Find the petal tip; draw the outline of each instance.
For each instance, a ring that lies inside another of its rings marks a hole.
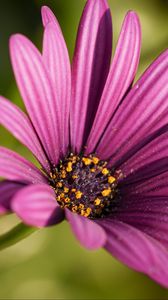
[[[43,26],[46,27],[49,22],[56,22],[56,18],[54,14],[50,8],[47,6],[45,5],[41,7],[41,14]]]

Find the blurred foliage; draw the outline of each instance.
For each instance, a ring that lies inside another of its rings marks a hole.
[[[67,223],[63,223],[52,228],[40,230],[25,240],[10,248],[1,252],[0,259],[0,280],[1,284],[0,295],[0,299],[8,298],[9,299],[168,299],[168,293],[166,289],[162,288],[145,276],[130,270],[114,259],[106,252],[102,250],[90,252],[82,248],[73,236]],[[67,43],[71,58],[73,52],[77,27],[85,0],[21,0],[1,0],[0,21],[0,93],[14,102],[24,108],[15,84],[8,54],[8,40],[11,34],[20,32],[28,36],[41,48],[42,30],[40,18],[40,6],[45,4],[50,6],[54,11],[60,23]],[[108,0],[112,10],[114,35],[114,48],[115,46],[124,16],[128,10],[132,9],[137,12],[141,20],[143,41],[141,59],[138,73],[138,77],[152,61],[162,51],[168,46],[168,0]],[[5,130],[1,128],[0,132],[1,144],[17,151],[33,161],[33,159],[29,152],[22,146]],[[17,217],[9,215],[1,218],[1,232],[4,232],[18,222]]]

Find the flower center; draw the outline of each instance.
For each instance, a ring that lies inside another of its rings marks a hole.
[[[56,199],[61,207],[70,209],[73,212],[88,218],[94,219],[106,216],[111,211],[113,200],[116,196],[117,192],[117,174],[112,174],[112,171],[105,166],[107,166],[107,162],[101,160],[96,156],[92,154],[87,157],[85,156],[78,156],[71,153],[71,154],[62,161],[61,160],[59,164],[53,171],[50,175],[50,184],[55,189]]]

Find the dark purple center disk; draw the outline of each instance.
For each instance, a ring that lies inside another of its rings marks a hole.
[[[50,185],[55,189],[56,199],[61,207],[70,209],[73,212],[88,218],[92,219],[96,219],[105,216],[110,213],[114,198],[116,197],[117,191],[117,176],[111,172],[111,170],[106,167],[107,162],[101,160],[94,155],[87,156],[89,157],[73,155],[72,153],[62,161],[61,160],[59,164],[53,171],[50,175]]]

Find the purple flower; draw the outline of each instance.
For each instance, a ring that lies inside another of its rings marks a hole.
[[[110,12],[106,0],[88,0],[80,22],[71,72],[67,49],[59,26],[51,10],[46,7],[42,7],[42,18],[44,27],[43,50],[42,55],[27,38],[19,34],[14,35],[10,40],[10,54],[15,77],[27,111],[27,115],[9,101],[0,96],[0,122],[23,144],[32,152],[42,166],[41,170],[13,151],[0,146],[0,176],[5,179],[0,182],[0,213],[13,211],[28,225],[40,227],[56,224],[66,218],[80,243],[87,248],[92,249],[103,247],[122,262],[135,270],[145,273],[164,286],[168,287],[168,250],[168,126],[167,122],[168,104],[168,51],[163,52],[152,64],[132,88],[132,83],[135,76],[140,54],[141,36],[138,16],[133,12],[128,12],[123,23],[115,53],[111,64],[112,29]]]

